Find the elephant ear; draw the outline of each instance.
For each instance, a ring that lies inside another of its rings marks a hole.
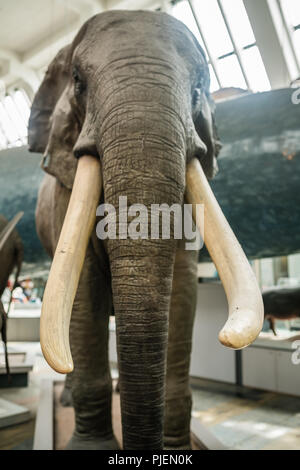
[[[43,153],[44,157],[42,163],[42,168],[48,173],[54,176],[65,186],[71,190],[77,166],[77,161],[74,157],[73,152],[73,148],[79,134],[79,127],[75,116],[71,108],[70,62],[71,58],[72,45],[69,45],[60,50],[49,66],[47,71],[33,102],[29,119],[28,136],[29,150],[33,152]]]
[[[193,89],[192,106],[192,114],[194,127],[196,131],[196,139],[201,144],[197,146],[200,150],[197,154],[199,160],[208,179],[213,178],[218,171],[217,157],[222,146],[218,136],[215,120],[215,105],[210,93],[210,75],[207,60],[204,52],[198,41],[190,31],[187,32],[195,47],[188,49],[192,55],[192,67],[195,86]],[[205,152],[202,151],[203,145],[206,147]]]
[[[222,146],[218,136],[215,120],[215,105],[208,91],[203,89],[198,93],[200,94],[199,105],[194,117],[194,125],[197,133],[201,140],[206,145],[207,151],[204,155],[203,152],[199,157],[200,162],[207,177],[212,178],[217,174],[218,170],[217,157]]]
[[[28,128],[28,142],[30,151],[40,153],[44,153],[47,146],[50,130],[50,119],[56,104],[64,89],[68,80],[69,70],[67,57],[68,58],[70,47],[69,45],[60,50],[49,66],[45,74],[45,76],[35,96],[32,105]]]

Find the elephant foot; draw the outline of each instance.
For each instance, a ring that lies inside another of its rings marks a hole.
[[[73,406],[72,393],[70,388],[66,387],[64,387],[63,391],[60,397],[60,402],[63,407],[68,407]]]
[[[191,450],[192,448],[191,442],[189,438],[186,436],[180,439],[180,438],[169,437],[165,436],[164,439],[164,450],[172,450],[176,451],[177,450]]]
[[[188,443],[188,444],[176,446],[170,446],[166,445],[164,446],[164,450],[170,451],[169,450],[173,451],[188,450],[192,450],[192,447],[190,443]]]
[[[118,379],[118,380],[115,387],[115,391],[116,393],[120,393],[120,379]]]
[[[67,445],[66,450],[120,450],[120,446],[114,436],[106,438],[100,437],[78,436],[75,432]]]

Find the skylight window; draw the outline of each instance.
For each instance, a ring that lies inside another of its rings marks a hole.
[[[285,24],[286,29],[291,41],[291,45],[293,49],[298,67],[300,67],[300,0],[277,0],[282,13]]]
[[[30,102],[26,93],[22,90],[16,90],[11,93],[3,97],[0,101],[0,149],[15,147],[27,144],[27,127],[30,111]]]
[[[270,90],[271,86],[257,45],[247,13],[242,0],[178,0],[174,2],[172,14],[187,25],[195,35],[206,52],[210,67],[211,75],[211,92],[223,87],[237,87],[254,91],[261,91]]]

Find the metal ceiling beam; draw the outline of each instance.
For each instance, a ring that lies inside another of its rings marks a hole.
[[[272,5],[269,0],[243,0],[262,58],[270,82],[273,89],[282,88],[288,86],[292,80],[292,76],[290,66],[286,52],[284,49],[283,38],[276,26],[276,23],[271,10]]]
[[[107,0],[106,5],[107,9],[140,9],[138,10],[146,9],[150,9],[148,8],[154,9],[160,7],[162,7],[162,0]]]
[[[1,80],[3,80],[7,88],[8,87],[21,78],[25,82],[30,86],[32,92],[35,93],[39,86],[40,80],[36,71],[24,63],[22,61],[19,54],[9,50],[4,49],[0,49],[0,63],[4,64],[4,67],[2,67],[2,72],[0,76]]]
[[[67,6],[77,14],[78,19],[57,32],[38,44],[37,46],[21,56],[16,54],[12,51],[6,51],[5,60],[2,53],[3,62],[1,68],[1,54],[0,57],[0,78],[6,82],[4,83],[8,86],[15,82],[22,80],[27,83],[31,88],[34,93],[38,87],[41,80],[39,71],[49,64],[49,63],[60,49],[72,41],[82,24],[89,18],[95,14],[111,9],[117,9],[152,8],[161,7],[164,11],[166,8],[166,0],[72,0]],[[55,0],[60,3],[63,0]]]

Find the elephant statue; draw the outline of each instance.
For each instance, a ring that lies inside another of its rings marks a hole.
[[[113,205],[117,211],[117,224],[121,219],[120,196],[126,196],[128,205],[139,203],[150,209],[151,204],[183,205],[186,191],[186,166],[191,162],[209,178],[214,176],[219,145],[209,90],[210,83],[208,66],[203,51],[190,31],[179,21],[165,13],[138,11],[110,11],[92,17],[84,24],[71,44],[60,51],[50,65],[33,102],[29,124],[29,149],[44,154],[42,166],[46,173],[39,192],[36,216],[38,234],[46,250],[54,258],[44,296],[41,323],[41,345],[48,363],[57,371],[71,374],[72,399],[75,412],[75,429],[67,449],[118,449],[118,444],[113,434],[111,412],[112,385],[108,354],[108,316],[115,311],[123,440],[123,448],[133,450],[190,449],[191,393],[189,387],[189,371],[192,334],[196,300],[198,250],[185,250],[185,239],[175,239],[173,227],[169,238],[121,237],[120,223],[117,238],[98,239],[96,231],[96,208],[99,203]],[[256,337],[259,329],[248,310],[232,335],[224,330],[220,339],[230,347],[243,347]],[[238,307],[232,301],[231,333],[235,327]],[[208,224],[210,234],[216,233],[212,224]],[[245,259],[237,255],[238,262],[243,263]],[[60,242],[66,236],[68,243]]]
[[[4,308],[1,298],[6,287],[9,277],[16,267],[15,281],[11,291],[13,291],[17,284],[23,260],[23,244],[21,239],[14,227],[19,219],[23,215],[20,213],[10,222],[2,215],[0,215],[0,295],[0,331],[5,350],[5,359],[7,372],[9,375],[9,367],[7,349],[7,336],[6,332],[7,322],[7,313]],[[10,302],[9,304],[8,311],[10,306]]]
[[[265,319],[268,320],[270,328],[275,336],[277,335],[275,327],[275,323],[276,319],[281,320],[290,320],[300,318],[300,287],[274,287],[264,291],[262,295],[264,305]]]

